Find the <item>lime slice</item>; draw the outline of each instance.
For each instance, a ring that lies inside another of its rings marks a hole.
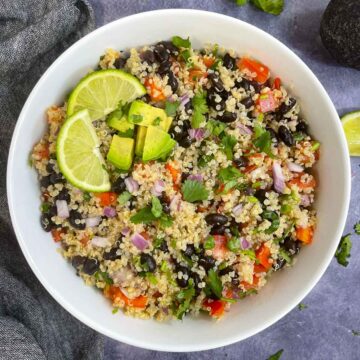
[[[120,70],[111,69],[105,70],[94,71],[82,79],[72,92],[69,98],[67,108],[67,115],[71,115],[80,110],[88,109],[91,120],[96,120],[101,118],[112,112],[118,107],[120,102],[124,104],[132,101],[146,93],[146,89],[135,76]]]
[[[351,156],[360,156],[360,110],[351,112],[341,117],[343,127],[348,144],[349,150]]]
[[[56,150],[59,167],[65,178],[73,185],[83,190],[91,192],[104,192],[110,190],[110,184],[108,172],[104,168],[104,160],[99,150],[100,142],[91,121],[88,110],[82,110],[67,119],[61,128],[58,137]]]

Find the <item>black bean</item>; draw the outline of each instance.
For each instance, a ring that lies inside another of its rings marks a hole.
[[[293,146],[295,142],[293,137],[290,131],[283,125],[281,125],[278,130],[278,134],[280,139],[288,146]]]
[[[212,235],[223,235],[225,233],[226,229],[227,228],[223,225],[216,225],[211,228],[210,233]]]
[[[233,286],[238,287],[240,283],[238,276],[238,275],[236,272],[234,277],[233,277],[231,282]]]
[[[179,52],[178,48],[170,41],[162,41],[158,43],[158,45],[162,45],[169,53],[176,56]]]
[[[143,267],[145,271],[150,272],[154,272],[156,268],[156,262],[154,258],[149,254],[142,253],[140,256],[140,262]]]
[[[239,167],[246,167],[248,165],[249,161],[247,157],[241,156],[238,158],[236,158],[233,160],[236,166]]]
[[[125,191],[126,190],[126,186],[125,181],[123,178],[120,177],[115,180],[115,181],[112,185],[112,191],[119,194]]]
[[[55,184],[60,183],[64,183],[65,181],[65,180],[62,175],[63,174],[57,173],[52,173],[49,177],[50,184],[54,185]]]
[[[92,275],[99,269],[100,265],[100,264],[96,259],[92,258],[86,258],[86,259],[83,265],[82,271],[87,274],[90,275]]]
[[[257,83],[259,82],[254,81],[250,81],[250,85],[254,88],[255,93],[259,93],[261,89],[261,84]]]
[[[57,209],[56,205],[52,205],[49,210],[48,212],[50,215],[52,217],[57,215]]]
[[[201,283],[201,279],[199,275],[200,274],[198,274],[194,272],[191,273],[191,278],[192,278],[194,282],[195,294],[198,295],[199,295],[201,291],[201,287],[200,289],[199,285]]]
[[[250,186],[249,186],[247,187],[246,187],[244,191],[245,195],[249,196],[253,196],[255,193],[257,191]]]
[[[114,61],[114,65],[116,69],[120,69],[124,68],[125,65],[127,61],[127,58],[121,56],[119,57]]]
[[[177,277],[177,282],[179,286],[183,288],[187,286],[188,284],[189,270],[187,267],[181,265],[177,265],[175,268],[176,273],[182,272],[182,276],[181,278]],[[184,279],[184,274],[187,278],[188,279]]]
[[[300,241],[295,240],[290,237],[286,237],[282,245],[282,247],[292,255],[298,254],[300,251],[301,245]]]
[[[271,138],[277,140],[277,135],[275,131],[275,130],[270,127],[267,126],[266,129],[270,134]]]
[[[70,201],[70,195],[67,189],[65,188],[63,188],[56,197],[57,200],[65,200],[68,204]]]
[[[201,256],[198,262],[199,266],[201,266],[207,271],[213,268],[215,264],[215,259],[213,257],[209,256]]]
[[[242,100],[241,101],[241,105],[242,103],[245,107],[245,108],[249,109],[250,108],[254,105],[254,102],[252,98],[250,97],[248,97]]]
[[[223,276],[228,274],[233,271],[235,270],[232,267],[228,266],[218,272],[219,276]]]
[[[242,80],[236,80],[235,83],[235,87],[238,88],[242,88],[246,91],[249,91],[250,89],[250,81],[244,78],[240,79]]]
[[[154,54],[157,61],[161,63],[162,62],[168,60],[170,56],[168,51],[166,50],[164,46],[159,44],[160,45],[156,45],[154,49]]]
[[[191,258],[191,256],[195,254],[195,248],[193,244],[189,244],[185,247],[187,248],[183,251],[184,255]]]
[[[228,221],[229,220],[227,216],[221,214],[215,213],[210,214],[206,215],[205,220],[207,224],[212,225],[225,225]]]
[[[266,198],[266,190],[262,189],[260,189],[255,192],[255,196],[262,204]]]
[[[49,162],[46,166],[46,170],[49,174],[53,172],[54,172],[54,164]]]
[[[209,90],[207,94],[207,103],[214,109],[218,111],[223,111],[225,108],[225,103],[224,99],[221,98],[220,95],[213,91]],[[218,97],[220,97],[220,101],[216,101],[218,100]]]
[[[181,175],[181,182],[184,183],[190,175],[189,173],[185,172],[184,171]]]
[[[114,261],[121,258],[121,255],[118,255],[117,252],[119,250],[118,247],[114,247],[109,250],[110,251],[104,252],[103,256],[104,260],[107,260]]]
[[[48,213],[43,213],[41,216],[40,220],[42,228],[47,232],[50,232],[55,226],[54,222],[51,219],[52,216]]]
[[[185,148],[187,148],[191,146],[191,144],[195,141],[189,136],[185,136],[187,137],[182,138],[178,141],[179,145]]]
[[[236,113],[233,113],[231,112],[226,111],[222,114],[224,115],[219,115],[217,116],[217,120],[218,120],[225,123],[230,123],[234,122],[237,118],[237,117]]]
[[[223,66],[230,70],[234,69],[236,66],[236,59],[232,57],[229,53],[226,53],[223,58]]]
[[[280,106],[278,110],[278,114],[279,112],[282,116],[283,115],[287,113],[294,107],[296,103],[296,99],[292,98],[289,98],[288,103],[287,105],[286,102],[283,102]]]
[[[162,62],[159,67],[157,71],[158,73],[158,74],[162,75],[162,76],[166,74],[170,71],[171,65],[170,61],[167,60],[167,61]]]
[[[160,245],[158,249],[161,250],[161,251],[166,253],[169,252],[168,246],[166,241],[164,240]]]
[[[71,210],[70,213],[69,222],[71,226],[78,230],[82,230],[85,229],[86,226],[84,222],[80,213],[75,210]]]
[[[145,50],[140,56],[142,60],[147,62],[150,66],[151,65],[156,61],[155,57],[154,52],[150,50]]]
[[[50,176],[45,176],[40,179],[40,183],[41,187],[47,188],[50,184]]]
[[[272,267],[273,267],[274,271],[277,271],[284,267],[286,263],[286,260],[280,257],[280,258],[277,259],[275,263],[274,263]]]
[[[192,103],[192,101],[189,101],[185,104],[184,109],[185,107],[185,112],[188,114],[190,114],[190,110],[194,109],[193,108]]]
[[[208,76],[216,92],[220,93],[220,92],[224,91],[224,85],[218,74],[212,73],[210,73]]]
[[[76,255],[78,256],[74,256],[71,260],[71,263],[73,267],[78,268],[83,265],[85,261],[87,258],[82,256]]]
[[[222,100],[226,101],[229,97],[231,94],[232,93],[227,92],[229,91],[224,90],[223,91],[218,93],[220,96]]]
[[[299,122],[296,127],[296,130],[305,134],[309,133],[308,132],[308,125],[303,121],[299,121]]]
[[[168,84],[171,88],[174,94],[177,91],[178,87],[178,81],[172,71],[168,71],[167,73],[168,77]]]
[[[161,204],[164,205],[168,205],[170,203],[169,199],[164,191],[163,191],[160,197],[159,198]]]

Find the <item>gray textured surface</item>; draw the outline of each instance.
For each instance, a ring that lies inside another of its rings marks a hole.
[[[106,340],[105,358],[109,360],[116,359],[147,359],[151,360],[176,359],[235,359],[258,360],[264,359],[281,348],[285,349],[281,359],[346,360],[360,360],[360,336],[352,336],[351,329],[360,331],[360,237],[353,236],[352,258],[347,268],[340,267],[334,259],[319,283],[303,302],[309,307],[302,311],[295,309],[280,321],[261,333],[237,344],[216,350],[189,354],[172,354],[143,350],[110,340]],[[262,13],[249,6],[238,8],[229,0],[91,0],[93,5],[99,26],[124,16],[144,11],[165,8],[194,8],[214,11],[238,18],[262,28],[283,42],[302,58],[319,78],[329,93],[340,114],[356,108],[360,108],[360,72],[338,66],[329,56],[322,46],[318,35],[321,16],[329,0],[286,0],[286,7],[280,18]],[[360,219],[359,203],[360,199],[360,158],[352,158],[353,179],[352,201],[345,233],[350,231],[354,223]]]

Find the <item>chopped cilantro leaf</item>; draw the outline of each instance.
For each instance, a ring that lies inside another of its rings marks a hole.
[[[198,166],[201,168],[205,167],[207,164],[209,162],[214,159],[214,155],[204,155],[198,159]]]
[[[51,206],[51,204],[47,202],[45,202],[41,204],[41,212],[48,212],[50,210]]]
[[[223,150],[225,153],[229,161],[233,159],[233,149],[235,145],[237,142],[237,140],[234,136],[230,135],[225,135],[224,137],[223,135],[221,142],[223,146]]]
[[[175,115],[178,108],[181,102],[177,101],[172,102],[166,101],[165,106],[165,111],[167,115],[173,117]]]
[[[153,215],[152,210],[150,207],[145,207],[139,211],[134,215],[130,218],[130,221],[135,224],[139,224],[142,223],[146,224],[150,223],[155,220],[156,220],[156,217]]]
[[[158,281],[155,275],[150,272],[147,272],[146,275],[147,280],[152,284],[155,285],[157,285]]]
[[[267,13],[274,15],[280,15],[283,10],[284,6],[284,0],[250,0],[251,3],[259,9]]]
[[[88,192],[84,192],[83,195],[83,199],[86,201],[90,201],[91,197],[91,196]]]
[[[115,308],[112,310],[112,314],[116,314],[119,310],[119,308]]]
[[[152,196],[152,204],[151,211],[153,215],[157,218],[159,218],[161,216],[163,209],[160,201],[159,198],[154,196],[153,198]]]
[[[284,259],[287,263],[291,264],[292,260],[288,252],[283,249],[280,248],[279,252],[279,256]]]
[[[222,296],[222,292],[223,288],[222,283],[218,275],[215,271],[214,269],[210,269],[208,273],[207,280],[207,284],[215,296],[220,299]]]
[[[360,331],[358,331],[352,330],[352,335],[355,336],[360,336]]]
[[[265,153],[271,157],[274,157],[271,151],[271,144],[272,142],[270,132],[263,130],[263,132],[254,140],[254,144],[260,151]]]
[[[227,168],[223,168],[219,171],[218,176],[219,180],[225,183],[232,180],[235,180],[242,176],[242,174],[236,167],[232,166],[228,166]]]
[[[251,260],[256,261],[256,256],[255,251],[251,249],[246,249],[248,250],[241,250],[240,253],[241,254],[245,256],[248,256]]]
[[[132,114],[131,117],[131,121],[135,124],[142,122],[143,118],[143,116],[139,114]]]
[[[182,190],[183,196],[185,201],[190,202],[194,202],[202,200],[207,200],[209,195],[209,192],[201,182],[193,180],[186,180],[182,186]]]
[[[186,63],[186,65],[190,67],[192,65],[191,54],[190,50],[188,49],[185,50],[180,53],[180,54],[183,59]]]
[[[189,37],[186,39],[184,39],[179,36],[174,36],[172,39],[172,44],[179,48],[189,48],[191,47],[191,43]]]
[[[209,236],[204,242],[204,249],[209,250],[209,249],[213,249],[215,246],[215,241],[213,236]]]
[[[354,230],[357,235],[360,235],[360,221],[354,225]]]
[[[298,305],[298,309],[301,311],[307,308],[308,306],[307,305],[303,303],[299,303]]]
[[[159,117],[158,117],[154,119],[152,125],[157,126],[161,123],[162,119]]]
[[[236,5],[241,6],[245,5],[247,2],[247,0],[235,0]]]
[[[351,238],[351,234],[347,234],[341,238],[340,242],[336,251],[335,256],[337,259],[338,263],[345,267],[349,264],[347,259],[351,256],[350,252],[351,252],[352,245]]]
[[[189,284],[189,287],[178,292],[175,297],[179,305],[176,307],[175,305],[175,309],[174,313],[177,318],[181,320],[189,308],[192,300],[195,295],[195,290],[193,284]]]
[[[113,282],[112,278],[110,278],[107,272],[103,272],[99,270],[94,275],[95,279],[99,281],[102,281],[109,285],[112,285],[113,283]]]
[[[131,199],[132,195],[130,192],[126,191],[123,192],[123,193],[119,195],[117,200],[120,205],[124,205],[125,204]]]
[[[226,126],[226,124],[222,122],[215,120],[211,119],[207,122],[206,127],[210,132],[211,134],[215,136],[219,136],[225,130]]]
[[[282,349],[280,350],[274,354],[270,356],[267,360],[279,360],[284,350]]]
[[[169,216],[171,215],[164,214],[160,217],[159,222],[161,228],[166,228],[172,226],[173,222],[173,219]]]
[[[206,101],[206,92],[202,91],[198,91],[192,99],[193,111],[191,122],[192,127],[195,128],[199,128],[201,123],[205,122],[206,120],[205,115],[209,110]]]

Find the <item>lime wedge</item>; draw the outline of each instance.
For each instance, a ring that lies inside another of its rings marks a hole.
[[[104,168],[104,160],[99,149],[100,143],[90,117],[88,110],[82,110],[67,119],[61,128],[58,137],[56,150],[59,167],[65,178],[73,185],[83,190],[91,192],[102,192],[109,191],[111,186],[108,173]]]
[[[95,71],[83,78],[71,93],[68,101],[67,110],[68,117],[80,110],[87,109],[89,110],[90,117],[93,121],[101,118],[112,112],[118,107],[120,102],[124,104],[132,101],[146,93],[146,89],[137,78],[132,75],[120,70],[110,69]]]
[[[341,117],[342,124],[348,144],[349,150],[351,156],[360,156],[360,110],[351,112]]]

